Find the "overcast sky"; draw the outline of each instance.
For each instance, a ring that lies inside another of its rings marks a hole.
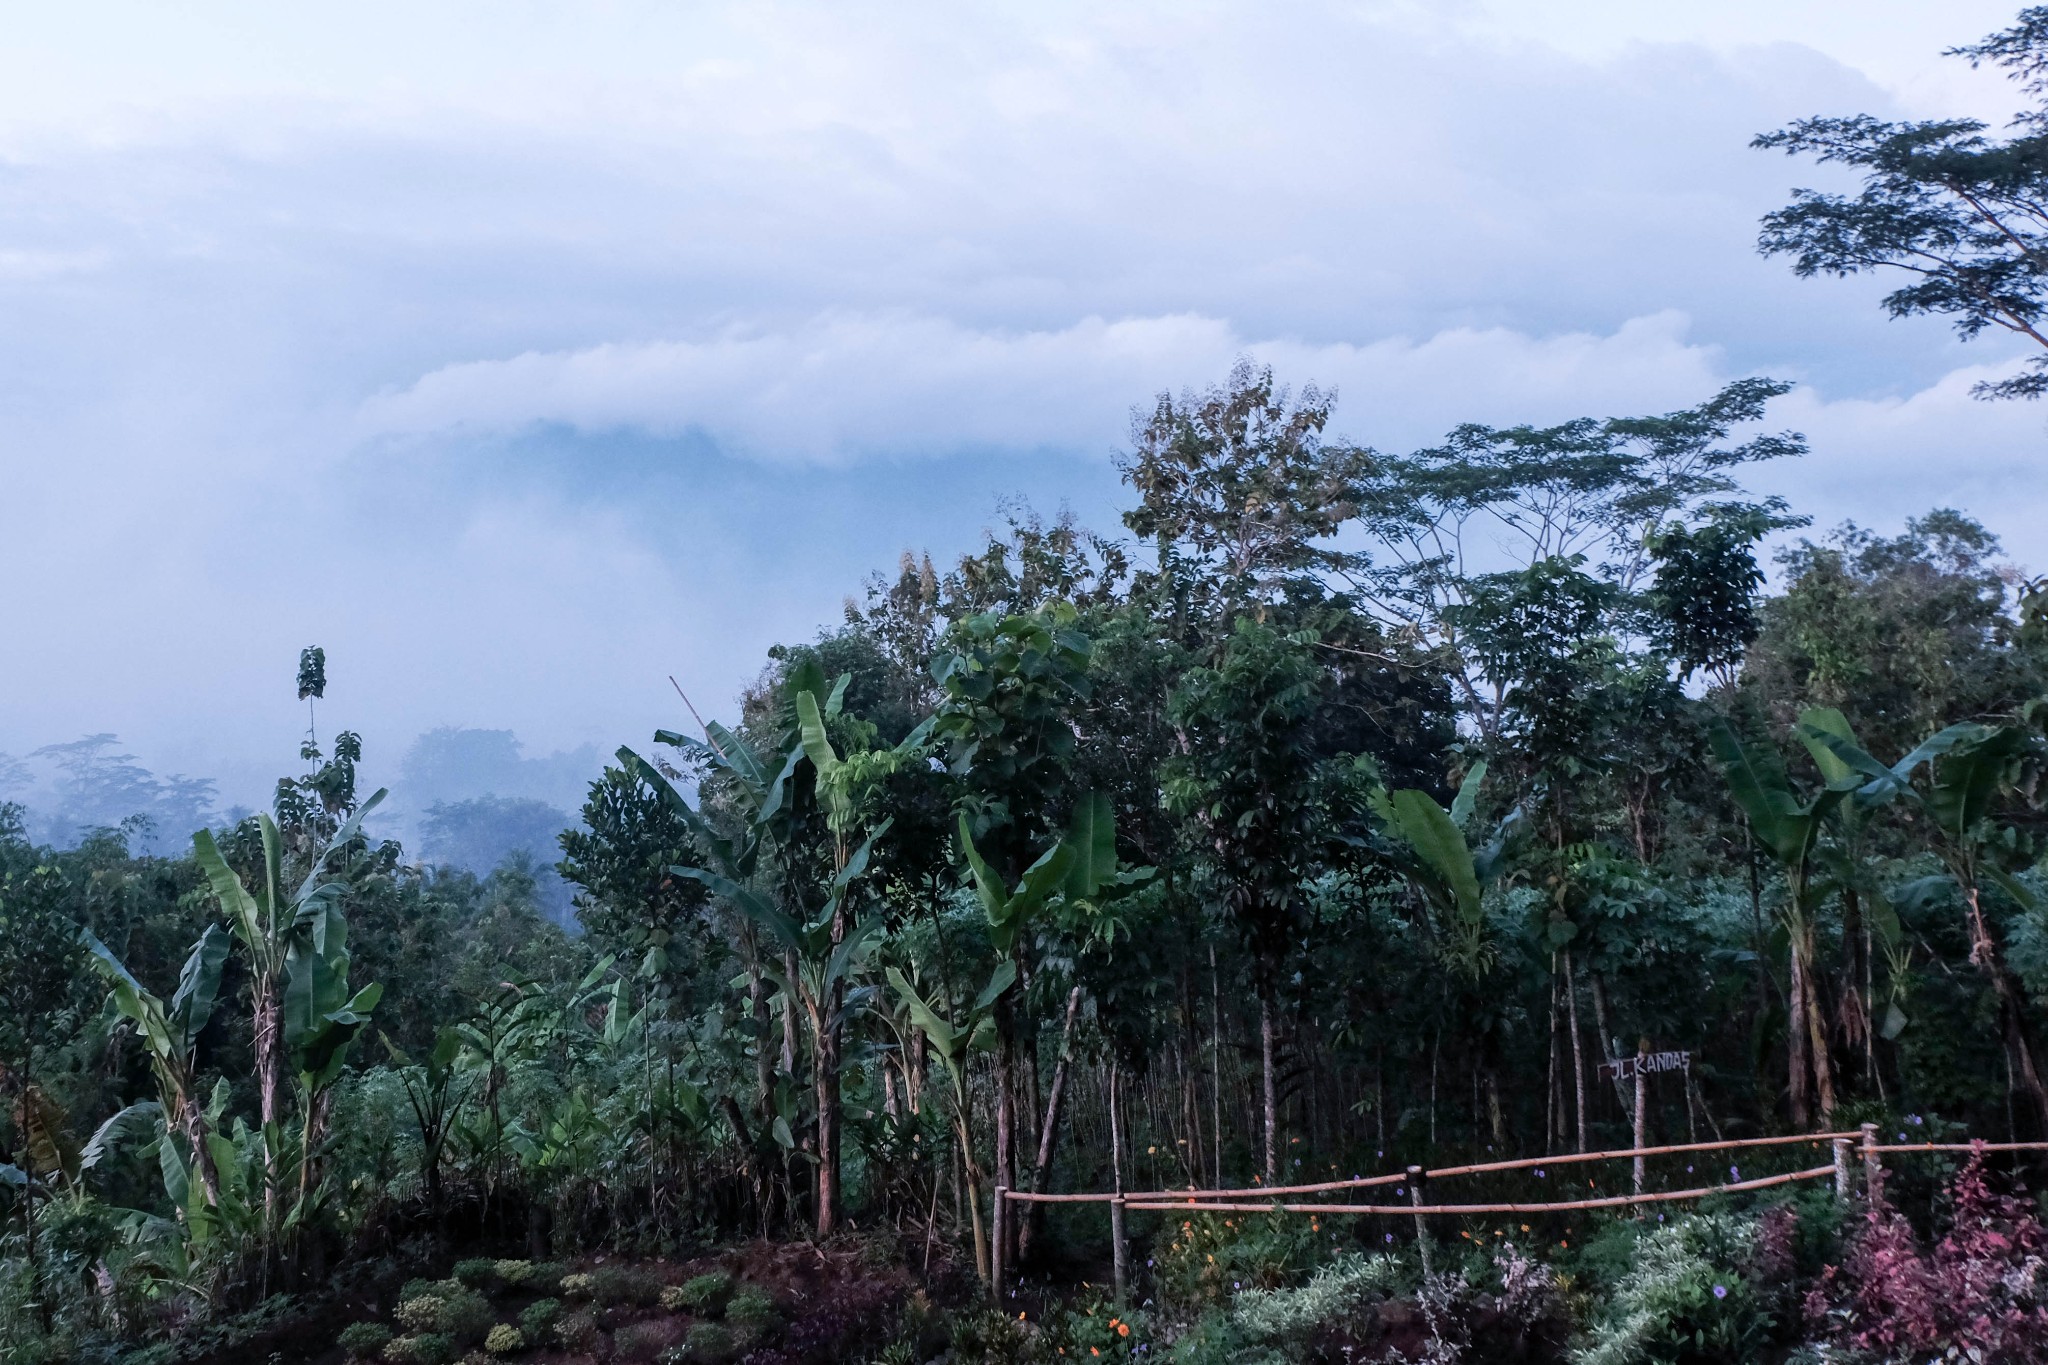
[[[365,732],[375,779],[422,729],[449,723],[515,729],[533,750],[638,742],[679,717],[667,674],[722,711],[774,640],[808,638],[904,547],[957,554],[1013,495],[1112,529],[1129,409],[1159,389],[1218,381],[1242,351],[1340,392],[1339,430],[1386,449],[1421,445],[1455,423],[1667,411],[1752,372],[1799,381],[1773,420],[1809,433],[1815,454],[1773,484],[1825,525],[1849,516],[1884,528],[1940,502],[1980,514],[2023,561],[2048,565],[2048,408],[1972,403],[1967,388],[2018,354],[1995,340],[1960,346],[1938,321],[1885,322],[1873,283],[1799,280],[1753,252],[1756,219],[1819,173],[1746,142],[1809,112],[2007,115],[2008,87],[1938,52],[2010,22],[2009,3],[1795,0],[1172,4],[490,3],[10,5],[0,68],[0,752],[114,730],[152,767],[221,776],[241,801],[289,765],[304,714],[290,694],[298,647],[328,648],[331,720]]]

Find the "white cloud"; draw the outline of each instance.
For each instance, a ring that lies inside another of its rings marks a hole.
[[[1503,329],[1452,328],[1420,341],[1397,337],[1355,344],[1247,337],[1223,319],[1193,315],[1084,320],[1059,330],[976,329],[928,316],[827,314],[788,330],[730,327],[702,340],[618,344],[449,365],[365,404],[362,427],[369,436],[507,433],[534,424],[558,424],[586,434],[635,429],[657,437],[703,436],[729,455],[772,461],[838,463],[866,456],[939,456],[977,450],[1106,450],[1121,441],[1130,408],[1158,391],[1216,379],[1242,354],[1252,354],[1287,378],[1339,390],[1347,420],[1382,439],[1423,439],[1460,419],[1544,419],[1585,411],[1682,405],[1714,385],[1717,351],[1687,341],[1685,317],[1668,312],[1628,321],[1609,335],[1570,333],[1540,339]]]

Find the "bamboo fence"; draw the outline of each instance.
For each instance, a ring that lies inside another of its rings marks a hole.
[[[2048,1151],[2048,1142],[1937,1142],[1880,1144],[1873,1123],[1854,1130],[1689,1143],[1517,1159],[1428,1169],[1416,1166],[1399,1173],[1298,1185],[1099,1193],[1036,1193],[999,1187],[994,1191],[993,1284],[1002,1285],[1007,1208],[1009,1204],[1098,1203],[1110,1205],[1118,1227],[1123,1212],[1278,1212],[1312,1215],[1412,1216],[1425,1268],[1431,1260],[1426,1218],[1510,1214],[1537,1215],[1609,1209],[1697,1199],[1717,1194],[1756,1190],[1833,1176],[1836,1195],[1846,1201],[1851,1194],[1850,1155],[1853,1148],[1862,1158],[1866,1190],[1878,1187],[1884,1154]],[[1423,1189],[1427,1181],[1585,1163],[1626,1160],[1639,1163],[1649,1157],[1798,1145],[1832,1148],[1830,1164],[1753,1178],[1669,1191],[1645,1191],[1638,1164],[1635,1191],[1624,1195],[1532,1202],[1424,1203]],[[1391,1186],[1405,1187],[1412,1201],[1406,1204],[1283,1202],[1278,1196],[1328,1193]]]

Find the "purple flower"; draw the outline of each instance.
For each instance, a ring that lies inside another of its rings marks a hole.
[[[1535,1171],[1536,1178],[1545,1178],[1545,1172],[1540,1168]]]
[[[1385,1235],[1385,1241],[1388,1243],[1392,1243],[1394,1239],[1393,1235],[1390,1233]]]
[[[1731,1180],[1739,1181],[1741,1178],[1738,1166],[1731,1165],[1729,1169]]]
[[[1725,1299],[1728,1292],[1726,1286],[1719,1284],[1714,1284],[1712,1292],[1717,1299]]]

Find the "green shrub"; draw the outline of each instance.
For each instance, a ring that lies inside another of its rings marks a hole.
[[[498,1282],[513,1289],[527,1286],[535,1267],[529,1260],[503,1259],[493,1262],[492,1268]]]
[[[508,1324],[499,1324],[492,1327],[484,1340],[484,1349],[492,1355],[503,1356],[515,1354],[524,1349],[526,1340],[520,1330]]]
[[[499,1280],[496,1261],[488,1258],[472,1258],[457,1262],[453,1269],[453,1278],[469,1289],[480,1291],[487,1291],[496,1286]]]
[[[545,1298],[528,1305],[520,1314],[520,1324],[527,1335],[537,1339],[544,1337],[561,1316],[562,1305],[559,1299]]]
[[[685,1341],[684,1358],[693,1365],[726,1365],[737,1352],[731,1331],[718,1323],[699,1323],[692,1327]]]
[[[398,1296],[400,1302],[431,1296],[440,1296],[442,1287],[441,1282],[418,1278],[407,1280]]]
[[[735,1289],[735,1282],[731,1274],[714,1272],[696,1276],[664,1293],[664,1301],[672,1295],[677,1301],[675,1306],[705,1317],[716,1317],[724,1310]]]
[[[1637,1239],[1630,1269],[1619,1278],[1576,1359],[1581,1365],[1627,1365],[1671,1359],[1751,1360],[1757,1357],[1771,1325],[1753,1285],[1739,1270],[1751,1261],[1755,1225],[1725,1213],[1684,1216]]]
[[[520,1286],[531,1292],[551,1296],[559,1293],[568,1269],[561,1262],[532,1262]]]
[[[563,1297],[575,1300],[583,1300],[592,1298],[595,1280],[593,1275],[586,1273],[571,1273],[563,1276],[559,1283],[559,1290]]]
[[[1329,1244],[1318,1235],[1312,1220],[1276,1214],[1243,1214],[1191,1213],[1176,1222],[1169,1220],[1159,1233],[1154,1251],[1156,1285],[1161,1301],[1186,1309],[1225,1305],[1233,1295],[1251,1289],[1275,1289],[1298,1283],[1314,1268]]]
[[[675,1326],[670,1319],[660,1318],[619,1327],[613,1334],[613,1359],[630,1362],[645,1361],[656,1358],[671,1338]]]
[[[439,1333],[422,1333],[414,1335],[401,1336],[388,1343],[384,1349],[383,1358],[392,1365],[447,1365],[455,1358],[455,1343],[450,1337]]]
[[[441,1308],[435,1323],[436,1330],[464,1343],[481,1341],[496,1321],[494,1310],[483,1296],[470,1290],[441,1301]]]
[[[336,1343],[352,1360],[369,1360],[377,1357],[393,1337],[392,1331],[381,1322],[357,1322],[342,1330]]]
[[[780,1316],[775,1300],[767,1291],[756,1286],[747,1286],[732,1294],[726,1305],[725,1317],[733,1326],[763,1331],[771,1328],[779,1322]]]
[[[558,1343],[564,1348],[573,1352],[588,1353],[594,1351],[601,1338],[601,1332],[593,1315],[586,1311],[581,1311],[562,1318],[554,1325],[554,1334]]]
[[[626,1305],[651,1306],[658,1301],[662,1286],[658,1278],[648,1272],[621,1266],[606,1266],[590,1274],[589,1296],[593,1302],[606,1306]]]
[[[403,1299],[394,1314],[399,1325],[409,1333],[430,1332],[437,1329],[446,1300],[438,1294],[429,1293]]]
[[[1389,1256],[1365,1257],[1352,1252],[1323,1267],[1299,1288],[1274,1290],[1248,1289],[1238,1294],[1229,1308],[1233,1324],[1245,1337],[1268,1345],[1303,1339],[1316,1328],[1347,1316],[1368,1300],[1383,1297],[1399,1285],[1400,1269]]]

